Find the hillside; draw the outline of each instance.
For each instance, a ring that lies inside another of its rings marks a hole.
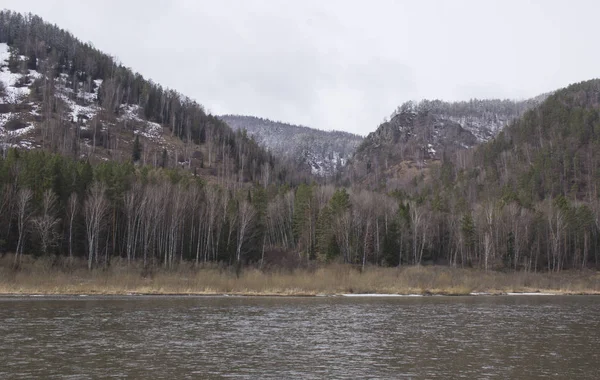
[[[11,146],[26,149],[43,149],[73,157],[101,161],[113,160],[123,162],[133,159],[144,165],[167,167],[180,167],[208,177],[217,177],[233,181],[270,181],[275,168],[274,158],[247,137],[235,132],[219,119],[205,112],[203,107],[194,100],[173,90],[164,88],[116,62],[112,57],[78,40],[68,32],[47,23],[37,16],[0,11],[0,146],[4,151]],[[136,155],[132,157],[136,138],[140,141]]]
[[[476,150],[473,158],[476,167],[485,173],[486,179],[482,194],[489,192],[498,196],[510,196],[525,205],[532,205],[545,200],[560,197],[577,202],[596,202],[600,194],[599,190],[600,138],[600,80],[596,79],[571,85],[552,94],[539,106],[525,113],[523,117],[510,124],[493,140]]]
[[[405,190],[412,199],[418,199],[415,206],[425,219],[421,226],[431,241],[429,247],[431,253],[444,251],[447,261],[476,262],[485,267],[541,268],[556,272],[566,268],[585,268],[592,262],[597,268],[600,264],[600,171],[600,80],[596,79],[571,85],[555,92],[540,104],[509,124],[493,139],[463,154],[448,155],[431,173],[429,183],[417,181]]]
[[[249,136],[253,137],[258,144],[269,150],[273,155],[290,160],[298,167],[308,167],[313,174],[319,176],[329,176],[339,171],[353,154],[363,138],[347,132],[337,131],[324,131],[307,127],[289,124],[251,116],[229,115],[224,115],[219,117],[235,130],[246,130]]]
[[[384,180],[394,183],[393,178],[400,178],[400,184],[406,183],[401,177],[412,177],[428,167],[430,163],[438,161],[445,155],[466,149],[491,140],[507,125],[532,107],[540,103],[547,95],[543,95],[533,99],[522,101],[492,99],[488,100],[473,100],[453,103],[436,100],[424,100],[418,103],[407,102],[398,107],[389,120],[384,122],[373,132],[369,134],[358,148],[350,169],[355,179],[364,180],[373,185]]]

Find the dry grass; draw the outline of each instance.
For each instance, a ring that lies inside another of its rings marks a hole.
[[[466,295],[472,292],[484,292],[496,294],[510,292],[546,292],[566,294],[600,294],[600,273],[596,271],[575,271],[556,274],[517,272],[519,273],[486,272],[473,269],[461,269],[437,266],[393,268],[370,267],[362,273],[354,267],[347,265],[329,265],[310,270],[300,269],[293,271],[262,271],[252,268],[244,269],[238,278],[231,269],[213,266],[196,269],[187,263],[173,270],[158,269],[151,273],[145,273],[140,266],[116,262],[108,269],[97,269],[90,272],[85,268],[85,262],[79,261],[70,264],[49,259],[36,259],[25,257],[19,270],[12,269],[13,256],[7,255],[0,260],[0,293],[9,294],[221,294],[266,295],[301,295],[361,293]]]

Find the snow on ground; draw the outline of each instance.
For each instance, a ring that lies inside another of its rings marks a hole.
[[[0,81],[3,85],[5,92],[4,96],[0,97],[0,104],[17,104],[22,102],[29,95],[30,91],[29,87],[35,79],[42,75],[34,70],[29,70],[29,74],[11,73],[7,65],[10,55],[9,48],[6,43],[0,43]],[[31,124],[26,124],[26,127],[12,131],[5,129],[5,125],[13,119],[19,117],[18,113],[9,112],[0,114],[0,145],[3,147],[19,147],[29,149],[33,148],[33,141],[24,140],[23,137],[33,131],[36,128]],[[32,110],[30,114],[39,115],[39,107],[31,103]],[[16,84],[26,76],[28,80],[25,86],[19,87]],[[20,55],[19,60],[26,60],[26,57]]]
[[[30,114],[34,116],[41,116],[40,105],[32,102],[31,104],[30,102],[31,109]]]
[[[0,98],[0,103],[18,103],[23,98],[28,95],[30,91],[28,87],[15,87],[16,83],[21,79],[23,75],[12,73],[7,66],[10,55],[7,43],[0,43],[0,80],[4,85],[6,93],[4,97]]]
[[[120,108],[121,115],[120,115],[119,119],[123,121],[129,120],[139,122],[144,122],[146,121],[139,116],[140,111],[140,107],[137,105],[128,104]]]
[[[71,110],[68,115],[69,119],[76,122],[81,119],[84,124],[88,120],[92,119],[98,112],[99,108],[94,104],[85,106],[77,104],[75,101],[71,100],[68,96],[63,93],[58,93],[57,96],[66,103],[66,104]],[[81,127],[85,130],[85,125]]]
[[[27,127],[19,130],[13,131],[6,131],[2,128],[0,128],[0,148],[4,149],[11,148],[16,148],[31,149],[35,147],[39,148],[41,146],[35,144],[33,141],[22,139],[22,137],[35,128],[31,125]]]
[[[323,177],[327,175],[333,175],[336,171],[338,164],[342,167],[346,164],[347,159],[341,156],[340,152],[335,151],[331,153],[331,156],[327,155],[323,156],[324,155],[315,154],[306,149],[303,154],[304,154],[311,169],[311,174],[318,176]]]
[[[428,153],[429,153],[433,155],[437,154],[436,153],[436,151],[431,143],[429,143],[427,147],[428,149]]]
[[[0,144],[3,148],[10,147],[20,147],[24,148],[31,149],[33,145],[33,141],[24,140],[23,137],[35,130],[34,125],[30,124],[23,128],[12,131],[10,130],[6,130],[4,127],[8,121],[10,121],[13,115],[10,113],[6,113],[4,114],[0,114]]]
[[[152,122],[146,122],[146,126],[145,130],[136,130],[134,133],[155,141],[159,141],[162,140],[162,136],[163,130],[162,126],[160,126],[160,124]]]
[[[138,105],[134,105],[128,104],[121,109],[122,114],[119,118],[120,121],[132,121],[138,123],[143,124],[143,129],[138,129],[134,131],[134,135],[135,134],[145,137],[153,141],[163,141],[163,129],[161,125],[157,123],[147,121],[140,117],[140,108]]]
[[[484,118],[476,117],[457,117],[449,116],[448,119],[461,125],[461,127],[470,132],[475,136],[479,143],[488,141],[498,133],[509,121],[508,119],[499,117],[494,120],[485,120]]]
[[[10,120],[12,119],[13,115],[12,113],[0,113],[0,134],[3,129],[4,125]]]
[[[98,113],[99,108],[95,103],[98,98],[98,93],[102,80],[94,80],[96,86],[92,93],[81,90],[79,90],[77,95],[75,96],[76,100],[73,100],[73,90],[66,87],[67,75],[62,73],[59,78],[59,83],[56,96],[63,100],[70,109],[71,110],[68,116],[73,122],[81,121],[83,124],[82,128],[85,129],[86,122],[94,117]]]
[[[86,101],[87,102],[96,102],[98,99],[98,95],[99,89],[103,81],[102,79],[97,79],[93,81],[95,85],[93,90],[92,92],[88,92],[83,90],[83,84],[81,81],[79,84],[79,90],[77,96],[77,97]]]

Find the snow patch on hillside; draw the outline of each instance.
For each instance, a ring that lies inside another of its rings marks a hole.
[[[137,124],[134,133],[149,139],[155,142],[164,142],[163,133],[163,128],[160,124],[148,121],[140,117],[141,107],[137,105],[133,105],[129,104],[121,108],[121,114],[118,119],[123,122],[131,121]]]
[[[461,127],[470,132],[474,135],[479,143],[486,142],[498,134],[512,119],[507,117],[503,117],[499,115],[494,115],[494,117],[487,118],[477,117],[459,117],[447,116],[447,119],[461,125]]]
[[[10,56],[8,45],[5,43],[0,43],[0,81],[4,86],[6,94],[0,98],[0,104],[6,103],[11,104],[15,104],[20,102],[29,95],[30,91],[29,86],[31,85],[32,81],[41,76],[41,74],[34,70],[30,70],[28,75],[17,73],[12,73],[7,66]],[[18,84],[24,76],[29,77],[27,83]],[[26,58],[24,57],[20,57],[21,59]]]
[[[13,119],[14,115],[10,113],[0,114],[0,148],[4,149],[9,148],[22,148],[29,149],[33,148],[34,142],[24,139],[23,138],[35,130],[35,126],[31,124],[27,124],[24,128],[13,130],[7,130],[5,127],[6,124]]]
[[[98,99],[98,95],[99,89],[102,83],[101,79],[94,80],[94,88],[92,92],[83,91],[83,82],[79,83],[77,94],[70,88],[66,85],[68,77],[66,74],[61,74],[58,79],[59,83],[56,88],[57,92],[56,96],[64,102],[70,110],[66,117],[71,120],[71,121],[81,123],[83,130],[87,128],[86,124],[99,112],[100,108],[96,103]]]
[[[235,130],[244,130],[260,145],[275,155],[293,160],[301,166],[309,168],[312,174],[319,176],[326,176],[335,174],[339,168],[344,166],[362,141],[362,137],[345,132],[335,131],[326,131],[249,116],[229,115],[223,115],[222,119]]]
[[[12,73],[8,67],[8,62],[10,57],[9,46],[5,43],[0,43],[0,81],[5,93],[0,96],[0,104],[9,104],[9,105],[22,103],[30,93],[30,86],[35,79],[42,75],[33,70],[29,70],[28,74]],[[32,133],[36,127],[30,123],[20,123],[24,127],[13,130],[7,130],[6,125],[13,120],[20,120],[19,113],[13,112],[4,112],[0,114],[0,147],[4,148],[15,147],[30,149],[34,146],[34,142],[22,138]],[[39,112],[37,107],[30,103],[32,109],[31,113],[34,115]],[[26,57],[20,55],[19,60],[26,60]]]
[[[162,134],[164,129],[158,123],[150,122],[146,122],[144,130],[137,129],[134,133],[155,141],[163,141]]]
[[[119,116],[119,120],[124,121],[131,121],[140,122],[142,123],[146,121],[139,116],[140,115],[141,107],[137,105],[128,104],[121,107],[120,110],[121,115]]]

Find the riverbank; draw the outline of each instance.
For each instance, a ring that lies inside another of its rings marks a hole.
[[[138,265],[129,265],[114,260],[110,268],[88,271],[83,260],[70,263],[24,257],[23,263],[17,271],[12,268],[12,257],[6,255],[0,262],[0,294],[25,295],[29,294],[64,295],[82,294],[97,295],[151,294],[212,295],[220,294],[243,295],[300,296],[356,294],[385,295],[467,295],[524,293],[529,294],[600,294],[600,271],[566,271],[559,273],[503,272],[433,266],[391,268],[369,267],[362,273],[353,266],[334,264],[308,269],[262,271],[254,268],[246,268],[237,276],[234,270],[214,266],[197,268],[188,263],[182,264],[178,268],[167,270],[161,268],[148,272]]]

